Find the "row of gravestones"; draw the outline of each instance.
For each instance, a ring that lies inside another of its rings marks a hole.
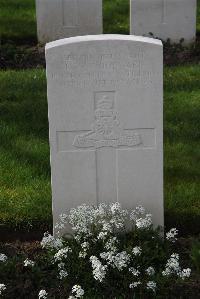
[[[185,44],[191,43],[195,40],[196,30],[196,0],[130,0],[131,5],[130,14],[130,30],[132,34],[143,36],[153,36],[161,39],[165,41],[169,39],[174,43],[179,43],[181,39],[184,39]],[[44,43],[58,39],[68,37],[102,33],[102,0],[36,0],[37,28],[39,42]]]
[[[54,225],[58,221],[59,215],[84,203],[94,205],[101,203],[120,202],[124,208],[131,209],[138,205],[142,205],[153,214],[154,225],[163,225],[164,221],[163,210],[163,49],[161,41],[152,38],[130,35],[104,35],[100,34],[72,37],[51,42],[46,45],[47,88],[48,94],[48,110],[50,135],[53,211]],[[42,12],[38,14],[40,38],[44,40],[63,37],[69,35],[101,32],[101,0],[68,0],[37,0],[37,10]],[[166,19],[175,18],[174,14],[178,14],[177,23],[181,14],[186,14],[193,11],[195,4],[194,0],[169,0],[166,5],[163,1],[163,13],[160,19],[163,27]],[[145,11],[140,6],[150,5],[151,12],[147,11],[150,16],[155,9],[155,16],[146,22],[152,25],[160,11],[160,0],[133,0],[132,12],[135,6],[138,16],[132,21],[143,29]],[[174,29],[174,38],[181,24]],[[168,21],[165,28],[169,28],[172,24]],[[188,28],[183,28],[184,36]],[[170,7],[175,6],[176,12]],[[42,14],[45,21],[42,24]],[[169,18],[167,14],[172,11]],[[180,23],[184,20],[181,16]]]

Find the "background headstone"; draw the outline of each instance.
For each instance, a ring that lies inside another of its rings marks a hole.
[[[102,0],[36,0],[36,8],[37,28],[38,42],[44,43],[55,40],[67,37],[83,35],[94,34],[102,34]]]
[[[54,224],[56,223],[60,214],[83,203],[89,204],[106,203],[119,201],[124,208],[132,209],[141,204],[154,215],[154,223],[163,225],[163,68],[162,45],[160,41],[148,38],[118,35],[100,35],[98,36],[74,37],[53,42],[46,45],[49,120],[50,134],[53,210]]]
[[[179,43],[181,39],[184,39],[184,43],[187,44],[194,42],[196,34],[196,11],[197,7],[196,0],[131,0],[130,17],[130,30],[131,34],[139,35],[144,36],[152,36],[167,41],[167,39],[170,39],[172,43]]]

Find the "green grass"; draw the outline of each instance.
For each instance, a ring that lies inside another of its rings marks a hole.
[[[0,138],[1,142],[0,161],[0,222],[10,227],[20,227],[24,228],[33,225],[34,228],[51,222],[51,201],[48,130],[45,71],[41,69],[37,70],[15,71],[0,72]],[[169,68],[165,69],[165,127],[164,131],[165,137],[165,207],[168,223],[177,223],[193,232],[194,221],[200,218],[200,203],[199,199],[200,189],[199,179],[200,175],[200,103],[200,65],[183,67]]]
[[[199,182],[200,178],[200,95],[200,66],[182,66],[184,67],[168,68],[165,73],[165,88],[164,115],[165,119],[164,123],[165,149],[165,203],[166,213],[170,222],[176,223],[183,226],[187,229],[198,232],[200,228],[196,226],[192,228],[192,223],[198,224],[200,220],[200,186]]]
[[[35,0],[0,0],[0,38],[3,40],[15,40],[19,42],[26,40],[37,40],[36,35],[36,29],[35,6]]]
[[[14,40],[19,42],[22,41],[32,40],[36,41],[36,28],[35,5],[35,0],[0,0],[0,37],[4,40]],[[114,33],[129,34],[129,0],[103,0],[104,8],[103,7],[104,17],[104,33]],[[200,32],[200,0],[198,0],[198,4],[197,31]]]
[[[10,226],[29,226],[34,223],[45,222],[50,222],[51,218],[51,203],[49,153],[48,138],[48,130],[45,74],[44,70],[33,70],[29,71],[14,71],[0,72],[0,83],[1,87],[0,94],[0,138],[1,142],[0,149],[0,222]]]
[[[103,14],[104,18],[103,23],[104,30],[103,30],[105,34],[112,34],[110,33],[117,34],[115,33],[122,34],[129,34],[129,0],[102,0],[104,1]]]

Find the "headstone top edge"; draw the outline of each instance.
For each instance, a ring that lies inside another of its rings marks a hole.
[[[69,44],[73,44],[81,42],[98,41],[108,41],[106,40],[115,41],[119,40],[124,41],[132,41],[157,45],[162,47],[162,41],[157,39],[133,35],[104,34],[99,34],[101,35],[93,35],[79,36],[61,39],[51,42],[47,43],[45,47],[46,52],[47,51],[53,48]]]

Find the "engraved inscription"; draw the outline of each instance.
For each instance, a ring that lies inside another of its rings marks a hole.
[[[124,130],[120,125],[119,116],[118,118],[118,113],[114,108],[114,92],[103,92],[101,93],[97,93],[95,108],[94,115],[95,113],[95,120],[92,126],[92,130],[84,134],[78,135],[74,138],[73,146],[80,148],[89,148],[94,147],[92,148],[111,147],[117,147],[124,146],[131,147],[142,144],[142,140],[140,134],[133,132],[128,132]]]
[[[62,13],[63,23],[63,27],[67,27],[71,28],[79,26],[78,25],[78,4],[77,0],[62,0]]]
[[[152,67],[150,62],[147,63],[147,54],[143,48],[132,48],[129,46],[123,47],[123,53],[117,48],[112,50],[108,47],[98,49],[93,49],[92,46],[86,51],[82,51],[80,55],[80,51],[67,51],[62,53],[62,65],[58,72],[52,72],[51,75],[52,80],[57,82],[61,86],[65,85],[76,90],[77,88],[86,89],[90,88],[97,89],[108,89],[110,88],[115,89],[119,86],[123,85],[130,86],[146,87],[147,88],[153,85],[159,78],[160,74],[152,71]]]

